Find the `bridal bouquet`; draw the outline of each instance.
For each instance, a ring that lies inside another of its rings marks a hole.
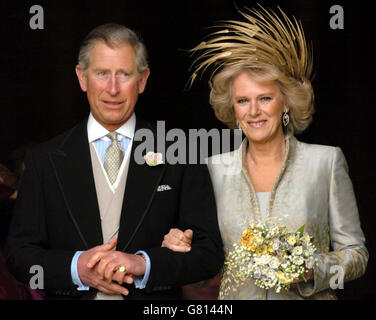
[[[293,280],[300,277],[305,281],[304,273],[313,268],[315,263],[314,254],[316,250],[308,233],[304,232],[304,225],[295,232],[288,232],[286,228],[277,226],[268,227],[267,225],[261,223],[257,224],[251,224],[242,234],[240,243],[234,243],[234,250],[229,253],[226,263],[227,267],[227,272],[231,272],[233,277],[241,282],[253,280],[257,286],[267,290],[274,287],[278,294],[282,288],[288,290]]]

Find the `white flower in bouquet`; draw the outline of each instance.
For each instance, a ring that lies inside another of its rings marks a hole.
[[[269,262],[271,257],[268,255],[264,255],[260,257],[259,260],[260,264],[265,265],[267,265]]]
[[[272,257],[269,262],[269,266],[273,269],[277,269],[280,265],[279,259],[276,257]]]
[[[295,245],[296,241],[296,238],[294,234],[291,234],[287,236],[287,240],[286,238],[288,244],[292,246]]]
[[[302,255],[303,251],[303,250],[302,246],[298,246],[294,248],[292,252],[293,255],[298,256]]]
[[[304,244],[307,245],[310,243],[311,239],[311,238],[308,233],[304,232],[301,238]]]
[[[300,256],[293,256],[292,260],[294,264],[298,265],[302,265],[304,263],[304,259]]]
[[[267,272],[267,276],[271,279],[273,279],[275,276],[276,272],[274,270],[270,269],[268,269]]]

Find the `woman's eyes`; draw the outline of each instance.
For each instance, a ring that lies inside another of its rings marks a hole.
[[[272,98],[268,96],[264,96],[266,97],[262,97],[260,100],[263,102],[267,102],[272,100]]]
[[[272,100],[272,97],[268,96],[264,96],[266,97],[262,97],[258,100],[261,102],[268,102]],[[244,104],[249,102],[249,100],[245,98],[243,98],[236,100],[236,103],[239,104]]]

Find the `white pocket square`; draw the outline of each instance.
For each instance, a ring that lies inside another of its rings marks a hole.
[[[159,187],[158,185],[157,192],[158,192],[170,190],[173,189],[168,185],[160,185]]]

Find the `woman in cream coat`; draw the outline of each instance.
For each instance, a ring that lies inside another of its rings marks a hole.
[[[209,158],[208,163],[217,202],[219,225],[226,255],[233,248],[233,244],[238,243],[249,222],[263,222],[285,226],[291,231],[295,231],[304,224],[307,233],[313,236],[316,250],[317,265],[306,275],[307,283],[300,278],[295,280],[289,291],[276,292],[259,288],[251,281],[235,288],[231,273],[225,265],[221,277],[219,299],[337,299],[333,289],[340,288],[344,282],[358,278],[364,274],[368,259],[368,252],[364,244],[365,240],[360,224],[356,201],[345,158],[340,148],[302,143],[295,138],[294,134],[302,132],[311,122],[314,109],[312,85],[309,79],[312,68],[312,59],[300,24],[291,22],[281,10],[284,22],[274,13],[263,9],[260,11],[252,10],[253,16],[242,13],[248,23],[234,21],[227,23],[224,30],[214,34],[214,38],[199,45],[194,51],[205,50],[200,57],[205,59],[196,70],[207,67],[214,62],[219,63],[222,67],[211,80],[210,102],[218,119],[231,127],[239,127],[246,137],[238,150]],[[178,251],[186,251],[192,239],[191,233],[173,229],[165,238],[162,245]]]

